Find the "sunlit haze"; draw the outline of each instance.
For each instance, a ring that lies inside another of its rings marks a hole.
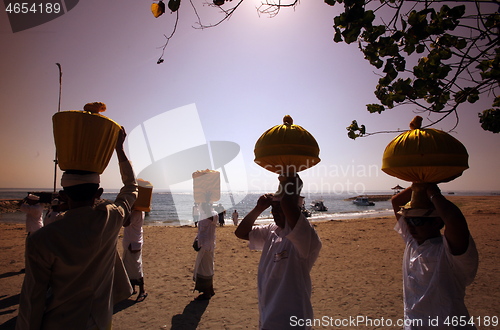
[[[405,129],[416,114],[411,107],[390,110],[380,114],[368,114],[365,104],[378,102],[373,94],[378,77],[356,45],[334,44],[333,18],[340,7],[331,7],[320,1],[302,1],[295,9],[284,9],[274,18],[257,15],[255,0],[244,3],[229,20],[213,28],[195,30],[196,18],[190,5],[184,3],[179,10],[180,20],[175,34],[165,51],[163,64],[157,65],[166,36],[170,34],[176,15],[169,12],[154,19],[147,1],[85,0],[60,17],[30,29],[13,33],[3,6],[0,15],[0,71],[1,137],[0,188],[49,188],[53,186],[55,153],[51,117],[58,110],[59,72],[56,63],[61,64],[63,74],[61,110],[81,110],[87,102],[101,101],[107,105],[106,115],[125,127],[128,133],[127,152],[136,165],[137,174],[151,164],[193,147],[206,145],[213,166],[217,148],[234,153],[223,165],[227,175],[226,186],[235,191],[275,191],[277,184],[276,176],[255,164],[253,150],[256,141],[265,130],[282,123],[283,116],[288,114],[315,137],[320,147],[321,163],[301,173],[306,189],[314,192],[359,193],[372,190],[386,191],[398,184],[405,187],[410,183],[386,175],[380,169],[383,150],[396,133],[380,134],[353,141],[347,137],[346,127],[355,119],[366,125],[369,131]],[[460,110],[460,124],[451,134],[465,145],[469,154],[469,167],[460,178],[440,186],[444,191],[499,191],[499,135],[483,131],[478,122],[478,113],[492,103],[487,100]],[[114,156],[100,180],[104,188],[115,189],[121,186],[116,157]],[[143,177],[159,189],[189,190],[193,183],[188,179],[174,183],[155,177]],[[204,25],[217,21],[219,10],[199,4]],[[165,160],[166,168],[190,169],[193,164],[181,156]],[[146,153],[140,126],[144,128],[157,153]],[[454,126],[454,118],[442,122],[435,128],[449,130]],[[188,109],[185,115],[173,116],[175,110]],[[431,122],[424,114],[424,123]]]

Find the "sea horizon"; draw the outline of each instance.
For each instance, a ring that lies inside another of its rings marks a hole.
[[[305,208],[311,211],[310,221],[340,220],[344,219],[369,218],[392,215],[392,206],[390,200],[378,201],[372,206],[361,206],[355,205],[348,199],[360,195],[381,195],[388,196],[393,195],[394,191],[386,190],[368,190],[361,194],[345,193],[341,194],[324,192],[310,192],[304,191],[301,195],[305,197]],[[152,195],[151,211],[145,216],[145,225],[175,226],[194,225],[192,209],[194,204],[193,193],[188,191],[178,192],[155,190]],[[214,205],[221,204],[226,213],[225,218],[225,224],[232,224],[231,215],[235,209],[239,213],[240,221],[255,206],[258,199],[264,192],[258,191],[250,192],[221,192],[221,199],[214,202]],[[23,199],[28,192],[47,192],[45,189],[29,188],[0,188],[0,199]],[[499,195],[498,191],[443,191],[443,194],[466,196]],[[0,214],[0,222],[7,222],[24,223],[24,215],[19,212]],[[321,212],[313,210],[311,203],[316,200],[322,200],[329,210]],[[265,210],[255,223],[268,223],[272,221],[270,210]],[[102,196],[103,199],[114,200],[119,189],[105,191]],[[51,188],[48,193],[53,191]]]

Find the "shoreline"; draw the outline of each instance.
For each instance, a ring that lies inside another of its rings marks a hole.
[[[175,226],[145,226],[143,255],[145,287],[149,294],[145,302],[135,303],[135,295],[116,305],[113,320],[113,330],[152,329],[258,329],[257,284],[257,268],[261,252],[248,250],[247,243],[234,237],[234,225],[216,228],[215,270],[214,283],[216,294],[210,301],[201,302],[193,300],[197,295],[193,290],[192,273],[196,255],[191,245],[197,231],[195,227]],[[393,229],[395,222],[394,216],[314,222],[315,227],[323,243],[323,247],[311,273],[313,289],[312,300],[315,318],[322,320],[342,321],[362,316],[367,322],[352,326],[342,326],[341,329],[401,329],[395,326],[370,326],[368,321],[379,322],[383,319],[393,322],[403,318],[401,264],[404,247],[403,241]],[[467,288],[465,301],[470,314],[480,321],[500,317],[500,306],[497,299],[500,294],[500,240],[500,196],[473,197],[467,196],[445,196],[460,207],[466,217],[480,256],[478,273],[473,283]],[[0,243],[0,291],[0,329],[13,329],[17,312],[20,289],[25,275],[19,271],[24,267],[24,241],[26,236],[23,224],[0,224],[0,230],[3,234]],[[340,328],[330,324],[319,324],[313,329],[329,329]],[[498,325],[485,326],[483,322],[478,329],[498,329]],[[120,254],[122,250],[120,236],[118,246]]]
[[[367,211],[350,212],[328,213],[323,214],[319,213],[307,218],[311,223],[315,223],[329,221],[339,221],[353,219],[360,219],[364,218],[368,219],[380,217],[386,217],[392,215],[392,210],[365,210]],[[166,219],[162,220],[148,220],[146,216],[144,226],[159,227],[177,227],[186,226],[194,227],[194,224],[192,220],[170,220]],[[12,223],[17,224],[25,224],[25,214],[17,210],[12,211],[4,212],[0,212],[0,224],[8,224]],[[266,224],[272,222],[272,217],[259,217],[256,222],[256,224]],[[226,217],[225,221],[225,225],[234,226],[232,219]],[[241,221],[242,217],[238,219]]]
[[[314,223],[323,221],[366,218],[371,218],[392,215],[392,209],[376,209],[367,207],[366,209],[361,209],[354,211],[341,211],[333,213],[329,212],[314,211],[308,220]],[[25,215],[20,210],[20,204],[23,199],[0,199],[0,223],[14,223],[25,224]],[[146,215],[144,226],[194,226],[193,219],[173,219],[161,218],[157,216],[151,216]],[[257,219],[256,224],[266,224],[272,222],[272,217],[270,215],[262,215]],[[228,215],[225,219],[226,225],[234,225],[232,220]],[[383,201],[393,195],[380,195]],[[45,203],[44,215],[47,212],[49,205]],[[240,222],[244,215],[240,215],[239,220]]]

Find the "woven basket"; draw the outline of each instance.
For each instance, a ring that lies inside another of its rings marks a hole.
[[[53,131],[59,166],[61,170],[65,171],[70,170],[80,170],[100,173],[103,173],[109,162],[115,148],[121,126],[112,120],[102,115],[81,111],[62,111],[53,115]]]
[[[137,179],[138,187],[138,196],[134,204],[133,209],[146,212],[150,212],[151,210],[151,206],[153,187],[151,183],[147,181],[141,179]]]
[[[192,174],[193,180],[193,185],[194,199],[196,203],[207,203],[216,201],[220,200],[220,172],[211,170],[206,170],[202,171],[197,171]]]

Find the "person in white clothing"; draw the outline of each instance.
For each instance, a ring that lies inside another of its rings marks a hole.
[[[201,294],[195,299],[200,300],[209,300],[215,293],[213,286],[214,266],[214,254],[216,235],[216,228],[218,221],[218,214],[209,203],[202,203],[200,206],[200,218],[203,219],[198,222],[198,233],[195,240],[197,246],[196,250],[198,251],[193,274],[193,279],[195,282],[195,286],[194,290],[198,290]]]
[[[143,302],[148,295],[144,287],[144,279],[142,258],[143,236],[143,227],[145,212],[138,210],[133,207],[130,215],[124,223],[123,239],[122,243],[123,247],[123,262],[133,289],[133,294],[137,293],[135,289],[136,284],[139,288],[139,292],[135,302]]]
[[[238,224],[238,219],[239,215],[237,211],[238,210],[234,210],[232,214],[232,217],[233,223],[236,227]]]
[[[28,235],[32,234],[38,230],[43,227],[43,213],[44,209],[42,205],[39,203],[40,197],[34,194],[30,194],[24,199],[20,209],[21,211],[26,214],[26,231]]]
[[[198,203],[194,203],[192,210],[193,220],[195,226],[196,228],[199,220],[200,214],[199,205]]]
[[[320,239],[315,230],[301,212],[299,205],[299,200],[302,183],[298,175],[288,177],[279,176],[285,192],[281,200],[273,194],[262,195],[258,200],[255,208],[246,215],[237,228],[235,234],[239,239],[249,240],[249,249],[262,250],[258,271],[259,328],[267,330],[282,329],[307,329],[311,327],[303,326],[304,320],[313,320],[313,311],[311,301],[312,286],[310,272],[319,254],[322,244]],[[261,226],[253,226],[256,218],[271,205],[272,213],[275,223]]]
[[[459,208],[443,196],[436,184],[414,184],[393,197],[392,202],[397,221],[395,229],[402,237],[406,244],[403,259],[403,282],[405,329],[441,329],[445,328],[466,329],[475,329],[464,302],[466,286],[472,283],[476,274],[478,266],[478,253],[468,228],[466,220]],[[434,208],[424,209],[419,209],[403,207],[411,198],[413,189],[425,190]],[[444,234],[440,232],[444,226]]]

